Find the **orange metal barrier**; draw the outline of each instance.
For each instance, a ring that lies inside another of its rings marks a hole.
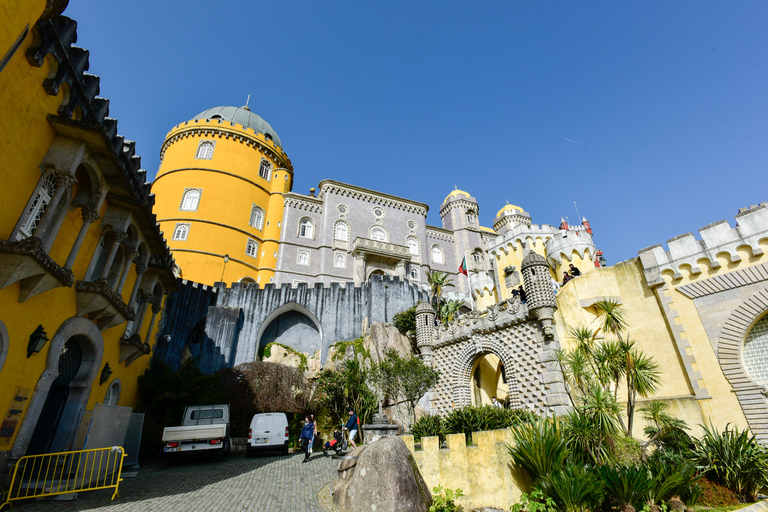
[[[112,500],[119,496],[118,488],[121,478],[123,461],[126,455],[122,447],[114,447],[26,456],[19,459],[14,465],[11,472],[11,483],[8,491],[4,493],[0,509],[11,508],[13,501],[102,489],[114,488]]]

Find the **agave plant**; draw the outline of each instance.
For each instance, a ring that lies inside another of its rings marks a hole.
[[[556,418],[545,417],[531,422],[522,424],[512,428],[512,433],[514,444],[506,446],[513,460],[527,471],[535,482],[542,477],[561,469],[569,453],[567,442],[559,426]]]
[[[740,431],[735,427],[731,428],[729,423],[721,434],[714,427],[703,425],[704,433],[703,438],[695,440],[695,452],[698,464],[708,468],[707,473],[738,495],[744,496],[752,502],[761,487],[768,485],[768,452],[747,429]]]
[[[562,469],[542,477],[539,485],[545,495],[553,500],[561,511],[568,512],[591,512],[597,509],[603,500],[604,492],[604,485],[601,479],[588,467],[579,464],[569,463]]]

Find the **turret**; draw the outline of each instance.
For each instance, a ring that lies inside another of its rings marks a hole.
[[[521,269],[523,276],[528,310],[541,322],[546,340],[553,340],[555,331],[553,323],[554,313],[557,307],[552,284],[552,280],[547,262],[543,256],[531,251],[524,258],[521,265]]]
[[[427,364],[431,366],[432,360],[432,349],[435,313],[431,305],[426,302],[422,302],[417,306],[415,314],[417,347],[419,351],[422,360]]]
[[[588,234],[593,235],[589,222],[584,216],[582,219],[582,225],[585,229],[585,230]]]

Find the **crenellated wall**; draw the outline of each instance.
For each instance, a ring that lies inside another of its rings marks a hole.
[[[510,468],[511,458],[508,452],[507,445],[513,442],[509,430],[472,432],[472,445],[467,447],[465,433],[446,435],[446,448],[440,448],[438,437],[425,437],[421,439],[421,449],[416,450],[413,435],[400,436],[413,455],[422,476],[430,489],[438,485],[454,489],[460,488],[464,495],[455,502],[466,509],[486,507],[493,507],[506,510],[513,504],[518,502],[524,489],[528,489],[531,484],[529,476],[522,470]]]
[[[728,262],[736,263],[742,260],[738,248],[748,246],[754,256],[762,255],[763,251],[760,246],[760,241],[768,237],[768,202],[748,208],[743,208],[735,217],[737,227],[731,228],[727,220],[717,221],[698,230],[702,240],[697,240],[691,232],[670,239],[667,243],[670,251],[665,251],[661,245],[656,245],[640,250],[639,254],[644,270],[645,279],[651,287],[662,284],[663,280],[661,274],[665,271],[672,271],[674,279],[682,277],[680,270],[683,265],[689,265],[691,275],[700,274],[702,259],[710,268],[717,268],[722,265],[717,256],[726,253]]]

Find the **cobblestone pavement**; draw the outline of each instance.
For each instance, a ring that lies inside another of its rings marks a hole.
[[[247,460],[243,454],[232,454],[223,462],[190,460],[168,468],[162,464],[139,469],[135,477],[126,477],[119,487],[120,497],[111,502],[112,489],[81,493],[74,501],[35,501],[15,502],[13,510],[23,512],[55,511],[156,512],[186,511],[267,512],[327,512],[318,502],[318,492],[334,478],[338,461],[319,453],[313,454],[310,463],[302,464],[303,454],[258,456]]]

